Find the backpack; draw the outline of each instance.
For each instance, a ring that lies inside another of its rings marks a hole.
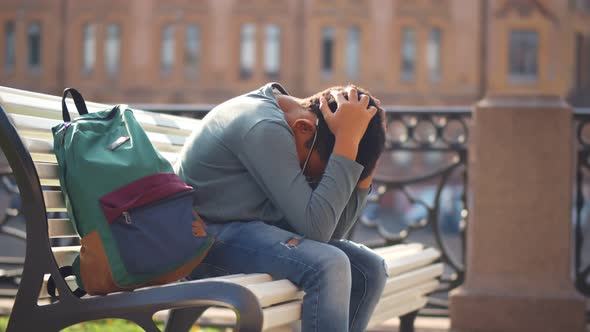
[[[214,238],[206,233],[204,222],[193,209],[193,190],[174,173],[170,163],[158,153],[133,115],[133,111],[125,105],[118,105],[103,111],[88,113],[83,97],[77,90],[70,88],[64,90],[62,101],[62,113],[64,122],[52,128],[55,154],[59,165],[59,177],[69,216],[81,238],[81,249],[72,266],[65,270],[75,275],[79,288],[91,295],[102,295],[113,292],[176,281],[188,275],[203,259],[212,245]],[[67,93],[71,93],[80,117],[71,120],[65,101]],[[84,293],[78,290],[74,293],[79,296]]]

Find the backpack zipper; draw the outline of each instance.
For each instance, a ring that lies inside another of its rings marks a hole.
[[[63,146],[64,143],[67,130],[67,129],[71,124],[71,122],[65,122],[63,126],[58,132],[64,131],[63,132],[60,143]]]
[[[127,224],[131,224],[132,222],[131,216],[129,212],[128,211],[124,211],[125,212],[122,212],[123,217],[124,217],[126,225]]]

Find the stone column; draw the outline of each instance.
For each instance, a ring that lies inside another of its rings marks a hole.
[[[571,108],[561,99],[546,97],[492,97],[482,101],[475,107],[471,137],[469,172],[472,200],[467,238],[466,282],[450,295],[451,322],[453,331],[497,331],[501,332],[552,331],[584,332],[585,327],[584,300],[575,290],[570,272],[573,248],[572,235],[572,211],[574,143]]]

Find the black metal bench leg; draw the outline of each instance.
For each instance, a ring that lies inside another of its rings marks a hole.
[[[174,309],[170,311],[168,318],[166,322],[164,332],[185,332],[189,331],[192,326],[208,307],[190,307],[188,308]]]
[[[418,313],[418,311],[414,311],[400,317],[400,332],[414,332],[414,325],[415,319]]]

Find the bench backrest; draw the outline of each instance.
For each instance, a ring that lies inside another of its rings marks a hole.
[[[47,214],[46,225],[27,225],[27,231],[47,230],[47,238],[69,238],[78,236],[68,218],[64,200],[61,191],[56,160],[53,150],[53,140],[50,128],[61,123],[61,97],[52,96],[4,87],[0,87],[0,103],[8,115],[9,120],[17,130],[19,136],[32,158],[41,188]],[[161,154],[173,165],[176,161],[179,153],[185,141],[193,129],[199,125],[200,120],[134,110],[134,115],[146,132],[151,141]],[[58,266],[66,266],[71,264],[79,251],[79,246],[52,247],[53,255]],[[111,105],[87,102],[88,112],[93,112],[111,108]],[[72,112],[76,108],[72,100],[68,99],[68,109]],[[78,114],[70,112],[71,119],[77,118]],[[40,293],[42,298],[47,295],[43,288]],[[73,278],[68,284],[74,285]]]

